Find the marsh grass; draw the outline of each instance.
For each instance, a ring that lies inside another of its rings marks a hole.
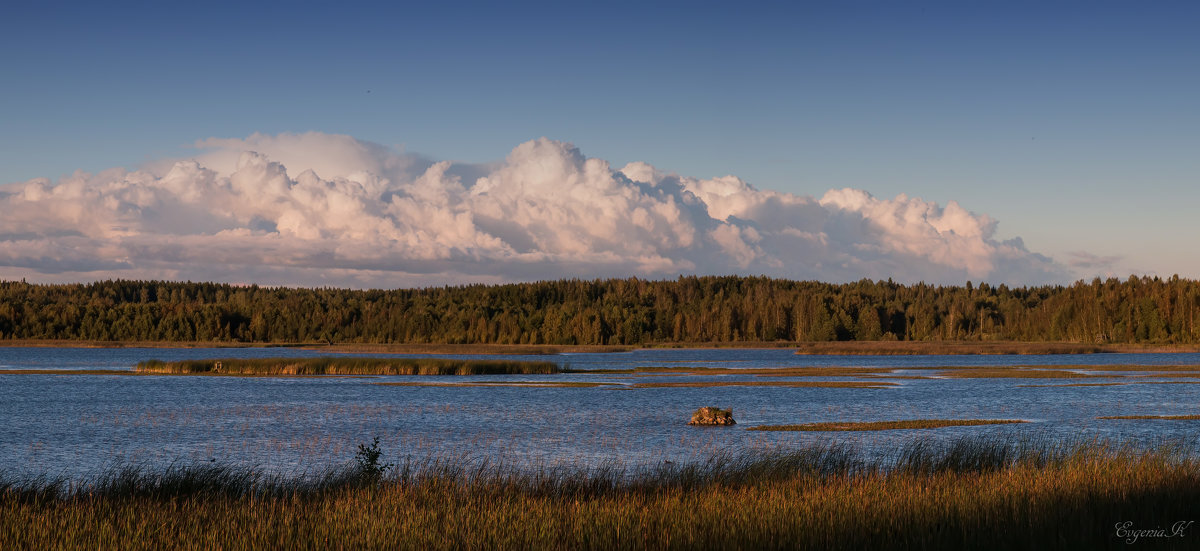
[[[82,483],[46,478],[18,481],[0,476],[0,548],[204,548],[592,549],[673,548],[946,549],[1129,548],[1113,531],[1116,522],[1131,521],[1140,528],[1195,517],[1200,496],[1200,465],[1190,449],[1169,446],[1142,450],[1094,442],[1069,445],[973,438],[941,444],[928,440],[912,441],[881,460],[867,460],[854,447],[824,443],[793,451],[766,450],[717,453],[696,462],[633,468],[614,463],[589,467],[514,468],[497,463],[450,458],[403,461],[372,479],[353,465],[310,476],[280,477],[225,466],[173,467],[162,473],[123,468]],[[1199,534],[1188,533],[1173,541],[1143,541],[1143,545],[1193,547]]]
[[[879,421],[871,422],[829,422],[782,425],[767,425],[748,427],[747,430],[758,431],[870,431],[893,430],[928,429],[947,427],[1024,423],[1028,421],[1010,419],[988,420],[977,419],[967,420],[928,419]]]
[[[276,358],[193,360],[166,362],[156,360],[144,361],[137,364],[135,371],[139,373],[209,375],[456,375],[554,374],[562,372],[557,363],[545,361],[469,360],[434,358],[371,358],[349,357],[321,357],[317,358]]]

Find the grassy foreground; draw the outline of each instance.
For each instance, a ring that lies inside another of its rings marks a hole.
[[[486,375],[509,374],[553,374],[562,371],[556,363],[545,361],[465,360],[434,358],[386,358],[323,357],[319,358],[280,358],[193,360],[166,362],[155,360],[139,362],[134,369],[137,373],[216,375]]]
[[[715,455],[702,462],[629,471],[621,468],[516,470],[484,463],[464,464],[451,461],[412,462],[390,470],[375,456],[357,467],[307,478],[274,478],[227,467],[176,468],[157,474],[126,468],[73,487],[56,480],[0,481],[0,548],[215,548],[324,549],[329,548],[428,549],[473,548],[538,549],[714,548],[863,549],[1126,549],[1132,536],[1140,548],[1188,548],[1200,543],[1200,528],[1194,527],[1168,538],[1172,524],[1200,516],[1200,463],[1193,455],[1171,448],[1142,452],[1095,443],[1060,448],[966,439],[940,449],[920,440],[898,451],[886,464],[868,463],[850,448],[837,445],[816,446],[798,451]]]

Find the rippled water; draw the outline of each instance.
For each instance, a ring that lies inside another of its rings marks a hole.
[[[1147,414],[1164,415],[1200,414],[1200,384],[1161,384],[1078,387],[1025,387],[1020,385],[1078,382],[1058,379],[893,379],[900,386],[881,389],[758,387],[656,388],[402,387],[371,384],[389,381],[604,381],[621,383],[682,380],[671,376],[638,377],[580,374],[521,376],[326,378],[267,378],[37,374],[0,376],[0,464],[13,473],[84,475],[112,465],[219,461],[280,472],[311,471],[351,460],[357,445],[378,436],[387,460],[402,457],[471,457],[526,464],[593,464],[610,459],[637,465],[701,457],[715,450],[745,447],[794,447],[820,441],[847,441],[881,453],[913,437],[951,439],[966,435],[1032,436],[1059,439],[1100,437],[1146,445],[1165,439],[1195,441],[1200,421],[1100,420],[1098,416]],[[579,369],[625,368],[643,366],[773,367],[818,366],[916,367],[1036,365],[1200,364],[1200,354],[1109,354],[1061,356],[803,356],[784,350],[647,350],[625,353],[503,357],[511,359],[549,359]],[[323,354],[293,349],[130,349],[0,348],[0,369],[123,369],[147,359],[314,356]],[[945,428],[929,431],[802,433],[746,431],[746,427],[763,424],[906,419],[915,418],[1000,418],[1029,420],[1027,424]],[[705,404],[733,408],[738,426],[702,429],[685,425],[692,411]],[[755,380],[751,375],[715,375],[687,380]],[[827,376],[804,380],[853,380]],[[920,369],[903,374],[931,374]]]

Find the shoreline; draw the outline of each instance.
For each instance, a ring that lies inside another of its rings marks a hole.
[[[876,356],[899,355],[1045,355],[1068,354],[1072,355],[1122,353],[1179,353],[1200,352],[1200,344],[1153,344],[1147,343],[1091,344],[1062,342],[980,341],[842,341],[838,342],[803,342],[795,344],[797,355],[819,355],[823,354]]]
[[[1151,344],[1147,343],[1093,344],[1054,342],[988,341],[854,341],[808,342],[781,341],[757,342],[649,343],[641,345],[569,345],[511,344],[355,343],[284,343],[132,341],[115,341],[22,339],[18,340],[0,340],[0,348],[85,348],[108,349],[131,348],[283,348],[353,354],[371,353],[392,354],[466,355],[473,354],[504,355],[552,355],[570,353],[616,353],[660,349],[771,349],[794,348],[797,355],[889,356],[894,355],[1051,355],[1062,354],[1075,355],[1121,353],[1200,353],[1200,344]]]

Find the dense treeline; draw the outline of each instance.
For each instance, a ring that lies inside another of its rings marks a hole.
[[[854,340],[992,340],[1100,343],[1200,343],[1195,317],[1200,305],[1200,281],[1138,277],[1043,287],[899,285],[890,281],[837,284],[732,276],[728,277],[682,277],[671,282],[628,279],[586,281],[572,280],[487,286],[483,285],[404,290],[291,289],[189,282],[115,281],[68,285],[41,285],[0,281],[0,339],[45,339],[159,341],[394,343],[640,344],[662,342],[811,341]]]

